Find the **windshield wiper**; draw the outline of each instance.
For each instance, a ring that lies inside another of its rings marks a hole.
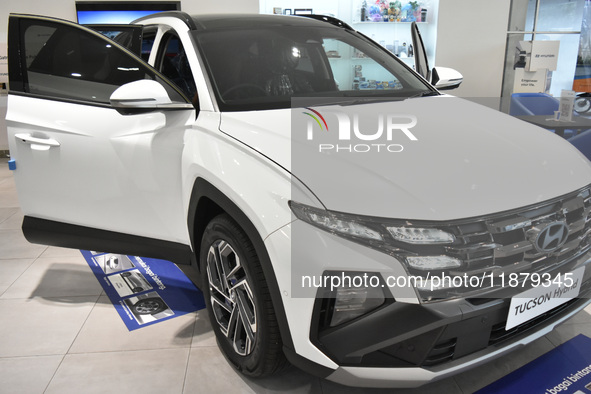
[[[329,106],[331,105],[348,106],[364,104],[377,103],[392,101],[392,102],[401,101],[412,98],[441,95],[436,91],[420,91],[422,92],[408,96],[403,95],[399,96],[392,96],[390,92],[379,95],[360,96],[343,94],[343,96],[335,97],[325,100],[320,99],[310,104],[316,106]]]
[[[410,96],[405,99],[409,99],[421,97],[436,96],[440,95],[440,93],[436,91],[432,91],[428,90],[430,91],[423,91],[416,94]]]

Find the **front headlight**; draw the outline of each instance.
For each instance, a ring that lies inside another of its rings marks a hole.
[[[360,223],[350,220],[339,218],[332,214],[327,212],[317,212],[307,209],[301,209],[300,211],[308,221],[324,229],[344,235],[372,240],[383,240],[383,239],[380,233]]]
[[[446,255],[446,247],[453,245],[456,240],[455,235],[436,227],[412,223],[407,221],[368,217],[335,212],[316,208],[290,201],[289,206],[297,218],[312,225],[336,235],[395,256],[405,267],[409,274],[424,278],[427,282],[430,276],[444,273],[457,272],[463,267],[463,261],[453,256]],[[450,298],[450,294],[433,296],[428,289],[439,291],[443,289],[430,286],[416,286],[424,301],[433,299]]]
[[[386,227],[394,239],[404,242],[415,244],[443,244],[455,242],[455,236],[451,234],[436,228],[425,228],[403,227]]]
[[[445,269],[459,268],[462,264],[460,260],[456,258],[448,256],[443,255],[439,256],[409,256],[405,258],[410,267],[423,271],[431,271]]]

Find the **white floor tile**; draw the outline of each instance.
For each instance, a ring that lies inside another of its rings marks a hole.
[[[563,323],[563,325],[576,324],[591,324],[591,308],[590,310],[591,305],[589,306],[588,306],[583,310],[579,312],[571,318]]]
[[[20,209],[18,208],[6,208],[0,207],[0,226],[8,219],[16,213],[20,211]]]
[[[277,393],[304,394],[319,394],[324,392],[319,378],[308,374],[294,367],[290,367],[285,370],[280,372],[276,375],[267,378],[257,379],[253,379],[242,376],[239,377],[257,394],[273,394]]]
[[[75,258],[70,257],[64,258],[38,258],[3,294],[0,299],[28,298],[37,297],[52,297],[100,295],[102,288],[93,273],[84,260],[82,256]]]
[[[0,222],[0,229],[21,230],[24,216],[21,210],[17,208],[6,208],[14,211],[12,215],[5,220]]]
[[[564,324],[559,326],[552,332],[546,336],[553,344],[554,346],[558,346],[580,334],[587,335],[585,336],[591,337],[591,322],[584,322],[586,323]]]
[[[11,173],[7,176],[4,176],[0,177],[0,192],[15,192],[16,194],[16,186],[14,178]]]
[[[20,229],[12,229],[4,230],[0,229],[0,259],[36,258],[48,247],[44,245],[38,245],[29,243],[24,237]],[[2,206],[1,201],[0,206]]]
[[[27,269],[33,262],[33,259],[12,259],[10,260],[0,260],[0,297],[4,292],[4,291],[10,287]]]
[[[191,351],[185,384],[184,393],[255,393],[259,394],[286,393],[294,394],[299,393],[323,393],[319,379],[292,367],[273,376],[267,378],[253,379],[243,376],[228,363],[217,347],[200,347],[191,349]]]
[[[38,298],[28,299],[0,300],[0,357],[7,357],[41,355],[62,355],[67,352],[98,298],[99,297],[71,297],[67,299]]]
[[[241,375],[232,368],[225,359],[217,347],[202,347],[200,348],[192,348],[190,354],[189,363],[183,393],[189,394],[196,393],[230,393],[234,394],[249,393],[256,393],[244,380]]]
[[[56,258],[67,257],[78,258],[82,261],[86,262],[80,251],[81,250],[76,249],[56,247],[54,246],[49,246],[40,256],[40,258]]]
[[[189,349],[163,349],[157,350],[79,354],[67,355],[58,369],[47,389],[45,394],[77,394],[81,393],[90,394],[96,393],[101,394],[108,393],[145,394],[182,393]],[[207,391],[194,391],[194,393],[207,393]]]
[[[6,208],[18,208],[19,206],[18,200],[16,192],[12,190],[11,191],[9,186],[8,190],[0,189],[0,206]]]
[[[196,319],[194,329],[192,342],[191,347],[215,347],[217,346],[215,334],[214,333],[208,316],[208,312],[205,308],[196,312]]]
[[[18,357],[14,358],[0,358],[0,392],[14,394],[26,394],[43,393],[53,376],[64,356],[59,355],[55,356]]]

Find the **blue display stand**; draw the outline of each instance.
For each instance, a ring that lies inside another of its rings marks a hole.
[[[520,394],[527,393],[550,394],[586,394],[591,393],[591,339],[583,335],[579,335],[574,338],[506,376],[477,392],[477,394],[488,394],[511,393]]]

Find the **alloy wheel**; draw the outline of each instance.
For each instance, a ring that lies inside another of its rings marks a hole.
[[[246,273],[238,255],[229,243],[221,239],[212,243],[207,253],[207,271],[212,309],[217,323],[221,331],[233,346],[235,352],[242,356],[248,356],[255,347],[257,329],[256,310],[252,290]]]

